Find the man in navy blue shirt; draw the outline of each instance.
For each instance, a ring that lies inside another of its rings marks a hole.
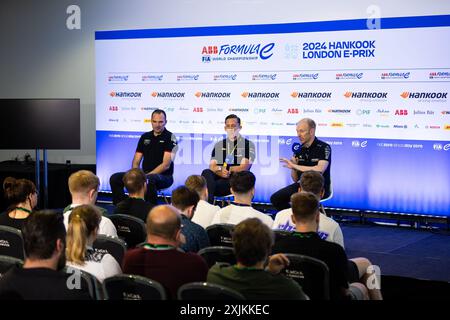
[[[331,147],[326,143],[320,140],[315,136],[316,124],[312,119],[304,118],[297,123],[296,131],[301,144],[301,149],[290,159],[280,158],[280,161],[284,163],[284,166],[291,170],[291,176],[294,183],[275,192],[270,198],[271,202],[278,211],[289,208],[290,197],[298,191],[299,186],[298,182],[303,172],[310,171],[316,171],[322,173],[324,180],[324,187],[325,193],[323,198],[328,198],[331,193],[331,181],[330,177],[331,159]]]
[[[181,233],[184,235],[186,243],[180,247],[186,252],[198,252],[199,250],[209,246],[210,244],[208,236],[204,228],[191,220],[195,212],[196,207],[199,201],[199,197],[197,193],[184,186],[181,186],[172,191],[172,205],[181,212],[181,225],[182,223]]]

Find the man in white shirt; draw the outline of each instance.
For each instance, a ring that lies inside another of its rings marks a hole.
[[[256,179],[253,173],[249,171],[234,172],[230,178],[231,193],[234,195],[234,201],[228,206],[218,211],[215,215],[211,223],[212,224],[237,224],[242,221],[249,218],[257,218],[260,220],[270,228],[272,227],[273,221],[271,217],[251,207],[251,203],[255,192],[255,183]]]
[[[84,204],[95,205],[98,194],[99,178],[91,172],[86,170],[81,170],[74,173],[69,177],[68,184],[72,199],[72,203],[64,209],[64,223],[67,231],[69,220],[69,216],[73,208]],[[102,214],[98,233],[110,236],[117,237],[117,231],[114,225],[110,219],[104,216],[106,210],[98,207]]]
[[[197,205],[192,221],[200,225],[204,228],[210,225],[217,211],[219,211],[221,207],[210,204],[208,201],[208,192],[206,179],[200,175],[190,175],[185,182],[185,186],[192,191],[196,192],[199,196],[200,200]]]
[[[320,206],[320,217],[318,234],[322,239],[339,244],[344,248],[344,242],[342,230],[337,222],[326,216],[323,206]],[[299,192],[304,191],[313,193],[320,199],[324,194],[324,179],[321,173],[316,171],[308,171],[303,173],[299,182]],[[279,211],[276,216],[272,228],[276,230],[295,231],[295,225],[292,219],[293,212],[292,211],[292,207],[284,210]]]

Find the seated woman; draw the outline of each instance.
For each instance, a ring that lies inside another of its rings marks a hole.
[[[94,207],[90,205],[82,205],[74,208],[69,217],[69,222],[67,234],[66,253],[67,266],[77,268],[87,272],[95,276],[101,283],[106,278],[122,273],[120,266],[113,256],[107,253],[96,252],[92,247],[97,235],[101,217],[101,213]]]
[[[25,179],[16,179],[12,177],[8,177],[4,180],[3,187],[5,197],[10,205],[6,211],[0,214],[0,225],[6,225],[17,229],[21,229],[22,225],[32,212],[32,210],[36,207],[38,199],[38,195],[36,187],[32,181]]]

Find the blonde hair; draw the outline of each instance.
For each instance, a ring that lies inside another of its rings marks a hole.
[[[69,189],[71,194],[76,193],[88,193],[91,189],[98,190],[100,183],[99,178],[94,174],[90,171],[86,170],[81,170],[72,174],[69,178],[68,183]]]
[[[185,186],[191,190],[197,192],[197,193],[200,197],[202,192],[207,186],[207,184],[206,180],[203,176],[199,175],[192,175],[187,178],[185,182]]]
[[[66,260],[78,265],[84,265],[85,261],[87,242],[89,237],[99,226],[101,218],[101,215],[98,209],[90,205],[81,205],[73,209],[69,217],[69,222],[66,241]]]

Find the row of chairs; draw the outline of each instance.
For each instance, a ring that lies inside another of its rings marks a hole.
[[[80,278],[80,288],[88,291],[92,299],[97,300],[166,300],[168,297],[166,290],[160,283],[142,276],[123,274],[108,278],[101,284],[95,277],[88,273],[75,268],[65,268],[65,272],[73,273],[77,272]],[[178,292],[178,300],[243,300],[244,298],[241,294],[231,289],[225,287],[204,282],[196,282],[183,285]],[[22,267],[23,261],[19,259],[7,256],[0,255],[0,278],[11,268],[15,266]]]
[[[283,274],[300,284],[307,296],[312,300],[330,300],[330,295],[329,268],[324,262],[315,258],[303,255],[295,254],[285,254],[290,262],[289,266],[282,270],[282,274]],[[208,247],[201,250],[198,253],[207,263],[210,268],[216,263],[225,263],[233,266],[236,262],[233,248],[221,246],[216,246],[214,247]]]
[[[283,271],[288,276],[292,278],[301,284],[305,291],[311,299],[329,299],[329,274],[327,266],[323,262],[309,257],[294,255],[289,255],[289,259],[292,260],[290,266]],[[111,254],[121,266],[127,249],[127,243],[131,243],[135,246],[140,246],[146,240],[146,232],[144,223],[140,219],[127,215],[112,215],[111,219],[116,226],[118,233],[123,239],[111,237],[103,235],[98,236],[93,246],[95,250]],[[210,239],[211,247],[202,249],[198,252],[205,260],[209,267],[218,262],[228,263],[231,265],[236,263],[235,257],[232,247],[231,236],[234,226],[229,224],[216,224],[208,227],[206,230]],[[20,230],[5,226],[0,226],[0,255],[9,256],[20,260],[24,260],[23,241]],[[288,236],[291,232],[281,231],[276,231],[276,241],[284,237]],[[97,287],[94,281],[90,281],[92,289],[95,291]],[[134,242],[130,242],[130,237],[132,237]]]
[[[81,270],[73,268],[72,269],[66,268],[66,272],[78,272],[81,282],[81,286],[88,289],[91,295],[95,299],[123,299],[127,300],[154,299],[159,290],[162,299],[166,299],[166,294],[161,294],[164,291],[162,286],[155,281],[142,277],[123,274],[105,280],[102,287],[96,278],[90,274]],[[325,263],[312,257],[294,254],[286,254],[291,264],[281,272],[300,284],[307,295],[312,300],[329,300],[329,269]],[[236,264],[236,259],[232,248],[228,247],[210,247],[200,250],[198,254],[204,258],[210,268],[216,263],[225,263],[231,265]],[[0,276],[13,266],[22,264],[22,260],[7,256],[0,256]],[[141,289],[148,287],[153,287],[153,293],[148,290]],[[197,291],[201,289],[196,288]],[[221,296],[219,293],[217,297]]]

